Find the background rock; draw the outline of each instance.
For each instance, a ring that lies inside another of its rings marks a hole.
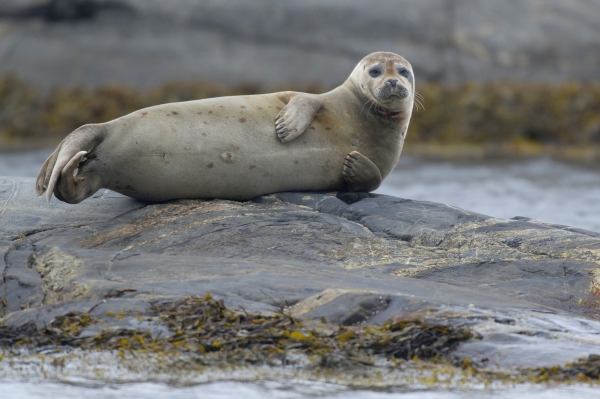
[[[510,2],[491,2],[483,0],[376,0],[368,2],[337,0],[327,2],[262,0],[249,3],[238,0],[215,1],[206,0],[5,0],[0,5],[0,74],[11,73],[26,81],[42,86],[119,83],[141,87],[148,87],[175,80],[202,80],[230,86],[242,83],[277,85],[296,83],[316,83],[328,87],[337,85],[347,77],[357,62],[368,53],[383,50],[397,52],[412,62],[419,79],[449,82],[504,80],[539,81],[597,80],[597,66],[600,61],[600,4],[594,0],[526,0]]]

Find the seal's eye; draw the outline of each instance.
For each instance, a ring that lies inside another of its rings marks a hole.
[[[372,77],[377,77],[381,75],[381,70],[378,68],[374,68],[370,70],[369,71],[369,75]]]
[[[410,77],[410,72],[405,68],[400,68],[398,71],[399,74],[404,77],[408,79],[409,75]]]

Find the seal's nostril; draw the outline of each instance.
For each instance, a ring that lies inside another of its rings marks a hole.
[[[392,87],[396,87],[396,83],[399,81],[396,79],[390,79],[389,82],[390,83]]]

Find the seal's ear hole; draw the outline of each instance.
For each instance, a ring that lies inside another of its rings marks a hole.
[[[377,77],[381,75],[381,69],[378,67],[376,67],[369,70],[369,75],[372,77]]]

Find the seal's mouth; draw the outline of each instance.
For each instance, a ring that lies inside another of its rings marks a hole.
[[[396,85],[394,86],[386,84],[379,87],[373,94],[376,103],[375,112],[379,117],[399,119],[405,116],[406,100],[409,96],[409,91],[404,85]]]
[[[401,85],[397,86],[392,86],[386,84],[378,89],[375,94],[379,101],[384,102],[389,101],[402,100],[408,97],[408,92],[407,88]]]
[[[411,96],[410,90],[405,86],[395,80],[393,85],[389,81],[372,88],[361,84],[357,87],[367,100],[362,107],[369,110],[376,115],[383,118],[401,119],[407,116],[412,108],[412,104],[410,100]]]

